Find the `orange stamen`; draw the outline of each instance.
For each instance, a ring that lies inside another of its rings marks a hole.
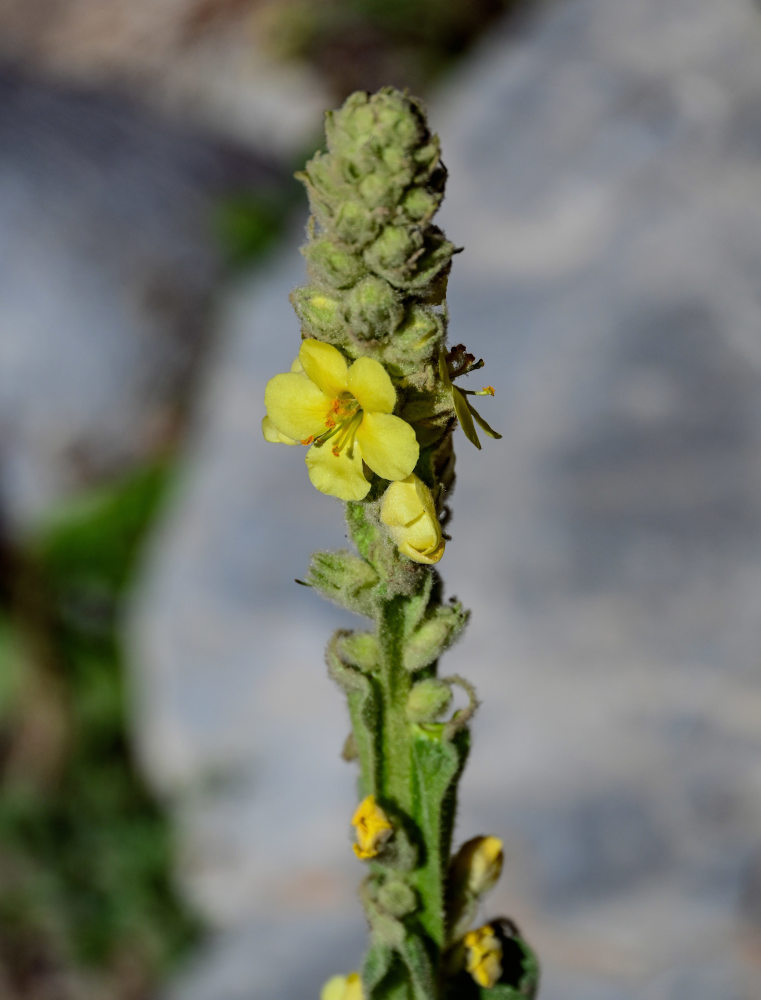
[[[301,444],[306,446],[312,444],[314,440],[314,435],[310,435],[310,436],[306,438],[301,440]]]

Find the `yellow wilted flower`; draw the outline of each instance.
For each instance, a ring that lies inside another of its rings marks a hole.
[[[502,975],[502,946],[490,924],[485,926],[469,932],[465,935],[464,942],[466,950],[466,969],[480,986],[487,988],[492,988]]]
[[[445,542],[430,490],[416,475],[410,475],[403,480],[391,483],[383,497],[380,515],[382,522],[388,526],[391,535],[402,554],[419,563],[431,564],[439,561],[444,553]]]
[[[364,860],[376,857],[382,847],[391,836],[393,832],[393,827],[385,813],[377,804],[374,796],[370,795],[363,800],[358,807],[351,821],[356,830],[357,843],[352,846],[357,857]]]
[[[396,403],[396,392],[388,374],[380,362],[368,357],[361,357],[349,366],[340,351],[332,345],[313,339],[305,339],[301,345],[298,362],[290,372],[276,375],[268,382],[265,392],[266,416],[262,427],[265,440],[276,443],[312,445],[305,457],[310,479],[318,490],[347,501],[362,500],[371,488],[363,470],[363,462],[380,477],[391,481],[405,479],[411,473],[418,459],[419,448],[413,427],[392,413]]]

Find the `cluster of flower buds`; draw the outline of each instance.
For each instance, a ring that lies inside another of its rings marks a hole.
[[[316,154],[299,176],[306,186],[312,211],[304,253],[311,283],[294,291],[291,298],[302,325],[303,342],[290,371],[271,378],[265,393],[264,437],[268,442],[307,446],[306,461],[310,480],[318,490],[349,502],[376,500],[383,481],[391,484],[377,513],[402,555],[414,562],[433,565],[442,557],[446,543],[440,520],[444,497],[453,487],[452,429],[458,418],[468,437],[479,446],[471,412],[488,432],[498,437],[467,404],[466,391],[452,386],[452,378],[481,366],[463,367],[458,348],[447,356],[445,294],[454,246],[431,221],[443,197],[446,171],[440,159],[439,140],[429,132],[420,103],[390,87],[373,95],[354,93],[339,110],[326,115],[327,150]]]

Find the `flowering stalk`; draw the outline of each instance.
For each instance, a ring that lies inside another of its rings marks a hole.
[[[348,532],[355,549],[314,554],[306,583],[340,605],[371,620],[368,630],[338,630],[327,647],[329,672],[346,693],[353,728],[343,754],[360,768],[354,854],[369,869],[360,891],[370,930],[370,945],[361,974],[334,977],[323,987],[322,1000],[514,1000],[535,997],[538,963],[513,923],[503,918],[473,928],[480,899],[496,882],[502,865],[502,843],[495,837],[475,837],[451,857],[457,785],[468,753],[468,725],[477,705],[473,687],[460,676],[438,677],[438,659],[463,631],[469,615],[456,600],[443,601],[441,580],[434,568],[445,552],[446,502],[454,486],[453,430],[458,421],[467,437],[480,449],[476,423],[488,436],[499,437],[471,405],[473,395],[494,395],[491,387],[475,392],[454,385],[454,380],[483,366],[460,345],[446,351],[446,285],[455,247],[431,221],[442,200],[446,173],[419,101],[386,87],[374,95],[354,93],[338,111],[326,115],[327,151],[316,154],[299,177],[307,188],[312,214],[305,248],[310,284],[295,290],[291,298],[302,325],[302,345],[290,371],[269,380],[263,431],[268,442],[307,446],[306,467],[314,487],[345,501]],[[468,707],[451,711],[452,688],[464,690]]]

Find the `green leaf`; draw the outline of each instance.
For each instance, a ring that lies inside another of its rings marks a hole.
[[[405,939],[400,952],[409,973],[415,1000],[431,1000],[436,995],[432,963],[423,942],[419,936],[410,934]]]
[[[438,948],[443,948],[446,937],[444,898],[446,874],[448,868],[456,798],[456,784],[467,757],[468,747],[467,731],[461,730],[452,741],[445,738],[439,726],[433,733],[421,726],[414,726],[412,750],[415,767],[413,801],[413,817],[421,832],[426,851],[422,865],[414,872],[413,883],[425,903],[419,919]]]
[[[341,643],[350,632],[339,630],[334,634],[326,649],[326,660],[331,677],[346,691],[353,731],[354,741],[360,765],[360,792],[362,796],[376,794],[378,782],[380,723],[380,701],[375,682],[354,666],[346,662],[341,655]]]
[[[373,992],[386,976],[391,968],[394,958],[394,951],[384,943],[375,941],[367,952],[362,969],[362,980],[364,993],[370,997]]]

